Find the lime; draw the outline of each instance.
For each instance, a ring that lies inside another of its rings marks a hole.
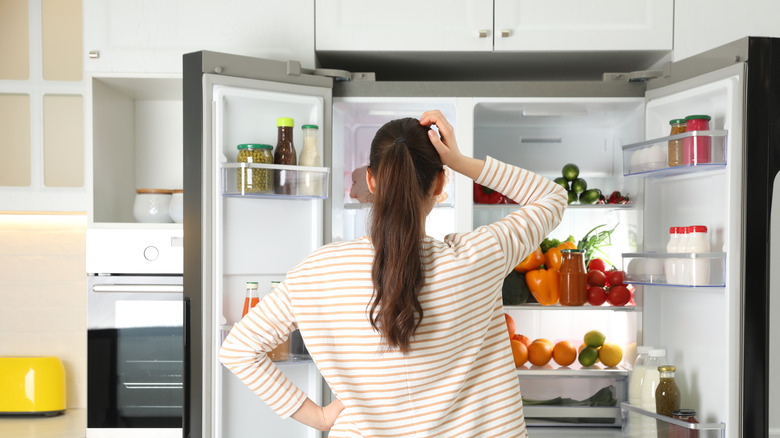
[[[575,180],[571,182],[571,189],[578,194],[585,192],[587,189],[587,185],[586,181],[582,178],[576,178]]]
[[[603,333],[597,330],[591,330],[584,335],[583,341],[588,347],[592,347],[597,348],[603,345],[605,341],[606,337]]]
[[[578,361],[583,367],[587,367],[591,366],[596,363],[599,355],[599,351],[594,347],[588,346],[581,350],[578,357]]]
[[[577,165],[572,163],[567,163],[569,164],[564,165],[562,169],[562,176],[569,181],[573,181],[578,178],[579,174],[579,169]]]
[[[577,195],[574,191],[570,190],[569,190],[567,191],[568,195],[568,204],[576,203],[578,199],[578,197]]]
[[[582,192],[579,196],[579,202],[583,204],[592,204],[596,203],[599,199],[600,195],[598,189],[589,189]]]
[[[558,184],[568,191],[570,189],[569,185],[569,181],[562,177],[558,177],[553,180],[556,184]]]

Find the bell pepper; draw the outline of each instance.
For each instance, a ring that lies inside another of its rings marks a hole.
[[[577,249],[577,244],[572,241],[564,241],[557,247],[560,249]]]
[[[544,257],[539,247],[538,247],[530,254],[519,264],[514,268],[514,270],[521,273],[525,273],[531,270],[538,269],[544,262]]]
[[[500,204],[504,197],[501,193],[479,184],[474,181],[473,196],[473,202],[477,204]]]
[[[541,305],[554,305],[558,303],[559,299],[559,273],[558,269],[538,269],[527,272],[525,276],[526,282],[532,294]]]
[[[562,260],[561,248],[562,247],[558,246],[550,249],[544,254],[545,264],[546,268],[551,269],[560,269]]]

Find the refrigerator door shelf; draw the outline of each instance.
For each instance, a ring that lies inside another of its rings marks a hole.
[[[641,311],[640,307],[628,305],[624,306],[612,306],[606,303],[600,306],[593,306],[588,304],[580,306],[563,306],[559,304],[545,306],[537,303],[530,303],[532,304],[512,305],[505,305],[504,310],[517,310],[552,311],[574,311],[578,312],[587,311],[597,311],[634,312]]]
[[[706,438],[725,437],[726,424],[722,422],[706,423],[690,423],[652,412],[633,406],[628,403],[621,403],[620,408],[623,414],[623,430],[627,432],[631,425],[629,421],[635,417],[629,413],[640,415],[639,420],[641,420],[645,417],[657,420],[666,424],[669,428],[670,436],[697,436],[701,438]],[[679,431],[677,435],[673,433]]]
[[[725,287],[725,271],[726,253],[720,252],[711,252],[707,253],[622,253],[623,262],[627,277],[626,282],[633,284],[670,286],[679,287]]]
[[[624,176],[640,175],[647,177],[663,177],[681,174],[720,169],[726,166],[726,155],[727,131],[723,130],[711,130],[707,131],[693,131],[622,146]],[[669,165],[668,155],[671,148],[676,145],[682,150],[681,164],[673,166]]]
[[[236,196],[305,199],[324,199],[328,197],[329,177],[330,169],[325,167],[315,167],[252,163],[222,163],[222,195],[227,196]],[[297,190],[295,194],[273,194],[273,186],[274,172],[290,171],[294,177]],[[252,190],[254,185],[257,191]]]

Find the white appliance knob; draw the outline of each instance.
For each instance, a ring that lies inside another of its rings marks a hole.
[[[146,260],[151,261],[153,261],[157,259],[159,255],[159,251],[156,247],[152,246],[150,246],[144,249],[144,256]]]

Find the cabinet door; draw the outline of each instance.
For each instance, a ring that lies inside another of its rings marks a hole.
[[[397,0],[393,2],[369,2],[361,0],[316,0],[316,51],[411,51],[434,52],[463,51],[491,51],[493,47],[493,0],[435,0],[423,2],[416,0]]]
[[[182,73],[182,54],[202,50],[216,51],[279,60],[297,60],[306,68],[314,68],[314,6],[312,0],[290,0],[276,4],[250,0],[223,2],[216,0],[159,1],[155,0],[84,0],[84,47],[89,56],[86,60],[86,69],[91,72]]]
[[[673,36],[673,0],[550,0],[542,2],[531,0],[495,0],[495,30],[494,43],[496,51],[666,51],[672,50]]]

